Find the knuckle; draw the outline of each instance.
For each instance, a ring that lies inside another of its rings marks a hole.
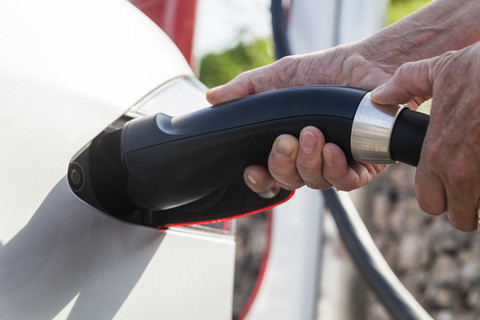
[[[288,160],[275,161],[275,157],[269,164],[269,169],[272,176],[278,179],[279,178],[286,178],[296,174],[296,171],[293,166],[287,164]]]
[[[314,175],[321,171],[321,167],[317,161],[309,161],[304,159],[300,160],[297,159],[297,161],[296,165],[298,169],[301,172],[305,172],[307,176],[308,175]]]
[[[360,187],[361,186],[351,185],[343,185],[337,188],[337,189],[342,191],[349,192],[356,189]]]
[[[440,210],[438,206],[432,206],[432,205],[429,201],[422,197],[417,197],[417,202],[421,210],[426,213],[432,215],[439,215],[444,213],[444,210],[441,209]]]
[[[325,179],[333,185],[337,187],[337,188],[342,187],[346,184],[346,177],[342,174],[338,172],[335,171],[337,170],[326,170],[328,171],[324,171],[324,175]]]
[[[357,189],[361,186],[347,186],[341,189],[344,191],[345,191],[349,192],[353,190]]]
[[[292,84],[291,83],[296,76],[299,60],[296,56],[285,56],[273,64],[274,68],[273,70],[277,76],[280,76],[281,83],[284,85]]]
[[[433,197],[427,193],[423,192],[419,189],[417,184],[416,186],[416,199],[419,206],[422,211],[428,214],[433,215],[439,215],[443,214],[446,210],[446,200]]]
[[[470,170],[468,166],[463,164],[463,160],[462,162],[455,162],[450,165],[447,170],[447,181],[448,179],[450,185],[454,187],[457,186],[457,187],[465,184],[469,182],[469,180],[473,178],[472,177]]]
[[[286,136],[281,139],[277,139],[277,140],[269,156],[268,165],[270,169],[278,174],[283,175],[287,174],[291,172],[295,169],[296,161],[298,150],[298,143],[294,139],[296,138]]]
[[[399,67],[396,71],[393,80],[397,83],[401,83],[405,81],[405,79],[410,79],[414,78],[416,72],[417,74],[418,72],[417,63],[415,62],[407,62]]]
[[[304,185],[303,181],[300,176],[294,165],[293,166],[287,165],[273,165],[271,162],[269,165],[269,170],[272,177],[281,184],[282,187],[288,190],[292,190],[300,187]]]
[[[406,62],[398,68],[396,72],[396,76],[402,78],[409,75],[416,64],[413,62]]]
[[[284,71],[291,67],[292,64],[297,60],[295,56],[291,55],[283,57],[277,61],[274,65],[276,65],[274,66],[280,70],[278,71]]]
[[[431,167],[435,167],[437,162],[440,158],[441,154],[441,147],[438,140],[437,141],[433,141],[427,137],[426,136],[425,141],[422,150],[421,158],[423,158],[426,165]]]
[[[231,82],[236,81],[234,82],[241,81],[245,81],[249,79],[252,74],[252,71],[250,70],[246,70],[248,71],[244,71],[237,75]]]
[[[332,187],[332,185],[324,181],[320,181],[304,180],[306,186],[312,189],[320,190],[324,190],[328,189]]]
[[[431,215],[438,215],[443,214],[446,210],[446,198],[441,195],[431,195],[430,191],[433,182],[426,182],[428,181],[420,182],[418,180],[418,173],[417,175],[415,186],[415,193],[416,199],[420,209],[424,212]]]
[[[294,190],[299,188],[303,186],[304,185],[303,181],[286,181],[284,182],[278,181],[281,187],[286,190]]]
[[[448,210],[447,213],[449,220],[454,227],[459,230],[465,232],[470,232],[476,230],[477,226],[477,222],[475,218],[471,219],[468,217],[466,217],[465,212],[461,212],[457,210]]]

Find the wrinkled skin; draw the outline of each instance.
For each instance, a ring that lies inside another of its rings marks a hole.
[[[366,59],[360,48],[353,44],[301,56],[292,56],[284,58],[270,65],[246,72],[238,76],[226,85],[215,88],[208,92],[207,97],[210,103],[216,104],[262,92],[296,86],[331,84],[373,89],[388,80],[394,73],[393,62],[388,63]],[[298,139],[290,135],[282,135],[277,138],[272,149],[268,162],[268,170],[260,166],[251,166],[245,169],[245,181],[252,190],[260,192],[271,187],[277,183],[285,189],[292,190],[305,185],[317,189],[327,189],[333,186],[338,189],[345,190],[351,190],[359,187],[371,181],[385,166],[366,163],[348,162],[342,150],[334,144],[326,143],[323,134],[317,129],[313,127],[308,127],[303,129]]]
[[[394,104],[407,102],[414,108],[424,100],[433,96],[431,123],[428,129],[416,176],[416,189],[417,199],[422,209],[431,214],[439,214],[446,211],[453,225],[464,232],[474,230],[477,225],[477,209],[480,196],[479,147],[480,113],[479,109],[480,55],[479,49],[480,33],[480,0],[436,0],[420,10],[371,36],[359,42],[305,55],[287,57],[271,65],[243,73],[227,84],[210,90],[206,96],[212,105],[266,91],[296,86],[328,84],[357,87],[370,90],[387,83],[373,92],[371,97],[380,103]],[[321,189],[332,187],[342,190],[353,190],[371,181],[385,166],[365,163],[349,162],[338,146],[325,142],[323,134],[316,128],[308,127],[303,129],[298,140],[294,136],[284,135],[277,138],[269,156],[268,169],[257,166],[246,167],[244,176],[246,183],[253,191],[260,192],[279,185],[286,189],[294,189],[306,185],[312,188]]]
[[[414,99],[427,99],[433,96],[431,112],[431,121],[427,131],[416,175],[416,194],[419,205],[426,212],[432,214],[440,214],[446,211],[451,222],[458,230],[471,231],[477,229],[477,210],[480,198],[480,42],[459,51],[448,52],[438,57],[405,64],[398,69],[393,78],[384,85],[372,92],[372,99],[379,103],[388,104],[404,103]]]

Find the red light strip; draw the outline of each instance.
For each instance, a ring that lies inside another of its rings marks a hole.
[[[178,227],[194,225],[201,224],[205,224],[216,223],[226,221],[243,217],[255,214],[260,212],[267,211],[275,207],[276,206],[286,202],[287,201],[292,198],[295,192],[293,190],[288,197],[282,201],[278,203],[269,206],[265,208],[259,209],[251,212],[245,213],[239,215],[223,218],[218,219],[201,221],[193,222],[188,222],[169,224],[163,225],[158,227],[159,229],[164,230],[171,227]]]
[[[266,246],[260,269],[253,289],[246,304],[243,309],[241,313],[236,320],[244,320],[248,314],[253,304],[260,289],[265,274],[270,253],[272,239],[273,219],[273,210],[270,210],[267,214],[267,237]]]

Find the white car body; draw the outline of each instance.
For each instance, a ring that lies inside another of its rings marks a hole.
[[[0,138],[0,319],[231,319],[232,308],[235,242],[232,232],[217,232],[213,229],[185,227],[171,228],[164,232],[123,222],[104,214],[76,197],[68,185],[66,177],[68,163],[77,152],[103,130],[152,92],[176,79],[192,79],[193,73],[175,46],[157,26],[126,0],[14,0],[0,3],[0,109],[2,113]],[[323,227],[320,214],[324,204],[316,191],[302,189],[286,204],[276,208],[269,259],[261,285],[245,319],[312,319],[316,315],[320,255]],[[354,40],[367,35],[380,27],[378,20],[371,20],[385,10],[386,1],[344,1],[340,11],[341,23],[335,18],[335,1],[295,0],[289,30],[293,48],[296,53],[326,48],[339,41]],[[155,105],[148,112],[185,113],[207,105],[200,95],[191,94],[190,103]],[[365,27],[360,30],[355,21]],[[329,37],[317,37],[322,32]],[[352,15],[363,19],[360,23]]]
[[[0,6],[0,106],[2,113],[0,138],[0,318],[6,319],[227,319],[231,317],[235,245],[233,235],[192,228],[173,228],[164,232],[122,222],[104,214],[77,198],[69,188],[66,177],[68,163],[77,151],[154,89],[177,77],[192,77],[192,72],[176,47],[159,28],[131,4],[122,0],[51,0],[37,1],[3,1]],[[205,106],[205,100],[168,112],[182,113]]]

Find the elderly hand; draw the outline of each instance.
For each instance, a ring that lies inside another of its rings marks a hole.
[[[331,49],[305,55],[286,57],[270,65],[246,72],[241,74],[227,84],[210,90],[207,94],[207,98],[211,104],[217,104],[254,94],[277,89],[298,86],[327,84],[360,87],[367,89],[372,89],[388,80],[393,74],[398,63],[390,61],[380,61],[384,56],[375,61],[366,47],[358,44],[335,47]],[[326,143],[323,134],[317,129],[313,127],[306,127],[301,133],[299,139],[289,135],[282,135],[277,138],[273,146],[268,163],[268,170],[260,166],[251,166],[246,168],[244,176],[248,186],[255,192],[261,192],[277,184],[288,190],[296,189],[304,185],[319,189],[327,189],[333,186],[342,190],[352,190],[370,182],[385,166],[353,162],[349,163],[341,149],[332,143]]]
[[[458,51],[451,51],[437,57],[405,64],[399,68],[392,79],[372,92],[372,99],[378,103],[387,104],[404,103],[416,98],[426,99],[432,96],[431,119],[424,142],[420,160],[416,175],[416,194],[419,205],[425,212],[436,215],[446,211],[451,223],[458,229],[464,231],[473,231],[477,226],[477,213],[480,197],[480,42]]]

